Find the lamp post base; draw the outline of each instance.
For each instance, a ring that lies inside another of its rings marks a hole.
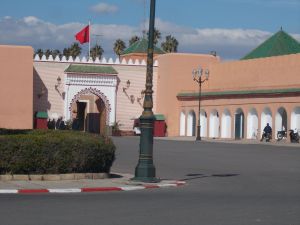
[[[140,162],[135,169],[135,177],[132,178],[132,181],[136,181],[150,183],[156,183],[160,181],[160,180],[155,177],[155,167],[152,165],[148,165],[147,162]]]
[[[148,116],[141,116],[140,119],[140,126],[141,130],[140,141],[140,151],[138,164],[135,169],[135,177],[131,180],[135,181],[148,182],[158,182],[159,180],[155,177],[156,173],[154,164],[153,163],[153,124],[155,117],[152,115]]]

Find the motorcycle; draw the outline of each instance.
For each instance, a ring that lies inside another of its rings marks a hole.
[[[264,132],[263,133],[261,140],[262,141],[266,140],[264,141],[269,142],[270,142],[270,141],[272,138],[272,133],[268,133]]]
[[[287,132],[285,131],[278,131],[277,134],[277,141],[281,141],[283,139],[287,137]]]
[[[292,143],[299,143],[299,139],[300,139],[299,135],[297,131],[296,132],[293,130],[289,130],[290,132],[289,137],[290,135],[290,139]]]

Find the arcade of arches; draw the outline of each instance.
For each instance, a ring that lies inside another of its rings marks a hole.
[[[200,112],[200,123],[201,129],[200,133],[201,137],[229,139],[260,139],[264,128],[268,122],[274,131],[272,133],[273,139],[277,139],[277,132],[283,130],[296,129],[300,130],[300,105],[281,106],[277,107],[273,105],[266,105],[264,106],[233,106],[203,107]],[[197,107],[191,108],[186,107],[186,109],[182,109],[180,113],[180,124],[179,131],[180,136],[196,136],[196,120],[198,123],[197,111]]]

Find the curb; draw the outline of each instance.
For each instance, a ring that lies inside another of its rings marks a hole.
[[[45,189],[0,189],[0,194],[33,194],[54,193],[73,193],[94,192],[106,192],[127,191],[141,190],[148,189],[161,188],[172,187],[177,187],[186,184],[186,182],[182,181],[175,181],[171,183],[157,184],[148,184],[136,186],[132,185],[131,186],[109,187],[91,187],[79,188],[75,188]]]

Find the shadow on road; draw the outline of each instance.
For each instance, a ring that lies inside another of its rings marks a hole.
[[[212,177],[222,177],[220,178],[231,177],[238,176],[241,174],[214,174],[210,175],[200,174],[194,173],[196,174],[188,174],[186,175],[188,178],[181,179],[181,181],[185,181],[198,179]]]

